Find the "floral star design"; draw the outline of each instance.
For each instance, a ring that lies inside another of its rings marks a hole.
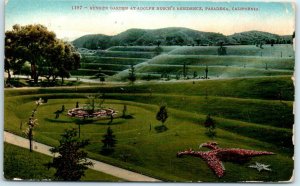
[[[212,150],[208,151],[195,151],[191,149],[184,151],[179,152],[177,153],[177,157],[182,157],[183,155],[187,155],[196,157],[200,157],[201,159],[205,160],[208,165],[214,172],[218,177],[222,177],[223,176],[225,172],[225,168],[222,162],[223,161],[232,161],[243,162],[248,160],[252,158],[252,157],[264,155],[272,155],[275,153],[264,151],[259,151],[243,149],[235,148],[220,148],[218,147],[216,142],[210,142],[199,145],[202,147],[206,147]],[[258,165],[254,165],[260,168],[261,167],[265,170],[269,169],[268,165],[260,164]]]
[[[258,170],[260,172],[264,170],[269,171],[273,171],[268,167],[271,165],[267,165],[260,163],[256,162],[256,164],[255,165],[251,165],[248,167],[253,168],[254,168]]]

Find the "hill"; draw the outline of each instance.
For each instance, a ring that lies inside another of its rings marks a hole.
[[[227,37],[229,42],[229,43],[234,44],[248,44],[246,45],[253,44],[257,44],[261,42],[265,44],[272,44],[270,43],[277,44],[290,44],[292,40],[292,36],[281,36],[274,34],[266,32],[256,31],[248,31],[246,32],[236,33]]]
[[[166,46],[185,45],[218,45],[218,43],[222,41],[226,44],[233,45],[240,44],[247,45],[259,43],[269,44],[272,42],[279,44],[284,44],[292,42],[292,36],[282,36],[266,32],[252,31],[237,33],[227,36],[219,33],[209,32],[203,32],[187,28],[177,27],[167,27],[169,28],[153,29],[137,29],[135,28],[127,30],[119,34],[113,36],[109,36],[101,34],[87,35],[81,37],[73,41],[74,45],[79,48],[86,48],[94,50],[97,49],[106,49],[113,46],[149,46],[162,45]]]
[[[103,49],[110,47],[110,44],[111,36],[109,36],[101,34],[93,34],[91,35],[85,35],[77,39],[72,42],[74,45],[75,46],[79,48],[87,48],[93,50],[98,49],[98,47],[102,47],[100,48]]]

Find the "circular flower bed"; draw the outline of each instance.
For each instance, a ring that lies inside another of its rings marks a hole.
[[[86,118],[105,118],[113,116],[117,114],[118,113],[114,110],[110,108],[106,109],[88,110],[81,108],[74,108],[70,110],[69,109],[67,115],[71,117],[81,118],[85,119]]]

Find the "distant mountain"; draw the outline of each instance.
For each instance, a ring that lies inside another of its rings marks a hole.
[[[89,35],[85,35],[81,37],[76,39],[72,42],[74,46],[80,48],[97,49],[100,45],[102,49],[108,48],[111,46],[110,41],[112,37],[113,36],[102,35],[104,34],[93,34]]]
[[[219,33],[209,32],[203,32],[187,28],[177,27],[168,27],[170,28],[152,29],[137,29],[135,28],[127,30],[121,33],[114,36],[109,36],[101,34],[87,35],[81,37],[73,41],[74,45],[79,48],[98,49],[104,49],[108,48],[112,46],[125,46],[136,45],[140,46],[163,45],[217,45],[221,42],[228,45],[234,45],[241,44],[246,45],[260,43],[260,42],[265,43],[291,43],[293,37],[289,36],[281,36],[265,32],[256,31],[252,31],[237,33],[227,36]]]
[[[266,32],[256,31],[248,31],[246,32],[236,33],[232,35],[227,36],[229,43],[234,44],[240,44],[244,45],[249,44],[256,44],[262,42],[267,44],[271,44],[272,42],[275,44],[290,44],[292,40],[292,36],[282,36]]]

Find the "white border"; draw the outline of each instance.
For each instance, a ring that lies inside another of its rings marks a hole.
[[[211,185],[218,186],[231,185],[234,183],[112,183],[90,182],[52,182],[17,182],[7,181],[3,180],[3,139],[4,117],[4,90],[3,92],[4,82],[3,75],[0,75],[0,119],[0,142],[0,178],[1,176],[0,183],[1,186],[32,186],[32,184],[36,184],[37,186],[46,185],[54,185],[63,186],[71,184],[75,186],[76,185],[82,185],[82,184],[90,186],[102,186],[106,185],[113,186],[119,186],[120,184],[124,186],[135,185],[154,185],[161,186],[166,184],[171,185],[175,185],[186,186],[191,184],[194,185]],[[296,136],[300,135],[300,129],[296,127],[297,124],[300,124],[300,105],[299,99],[300,99],[300,82],[296,80],[300,78],[300,76],[296,72],[300,72],[300,59],[299,61],[300,53],[299,55],[300,50],[299,47],[296,47],[295,76],[296,81],[295,82],[296,87],[295,90],[295,111],[294,109],[295,116],[295,130],[296,128],[295,137],[295,144],[300,144],[300,138]],[[6,0],[0,0],[0,62],[1,66],[0,70],[0,74],[4,74],[4,10],[4,5]],[[297,24],[297,19],[299,22],[299,12],[298,8],[300,0],[271,0],[273,1],[265,0],[231,0],[234,1],[265,2],[296,2],[296,46],[298,46],[300,46],[299,44],[300,24]],[[299,156],[299,146],[295,146],[295,160],[294,179],[294,183],[287,185],[300,185],[300,175],[299,171],[300,165]],[[266,184],[262,183],[251,183],[257,185],[266,186]],[[164,0],[167,1],[190,1],[188,0]],[[245,185],[242,183],[237,183],[233,185],[240,186]],[[286,185],[286,183],[275,184],[279,186],[282,185]],[[135,1],[148,1],[146,0],[132,0]],[[215,1],[227,1],[225,0],[212,0]],[[121,1],[119,0],[110,0],[110,1]],[[151,0],[154,1],[163,1],[161,0]],[[64,0],[67,1],[72,1],[70,0]],[[125,1],[130,1],[128,0],[122,0]],[[109,0],[104,0],[105,1],[109,1]],[[92,1],[98,1],[94,0]]]

